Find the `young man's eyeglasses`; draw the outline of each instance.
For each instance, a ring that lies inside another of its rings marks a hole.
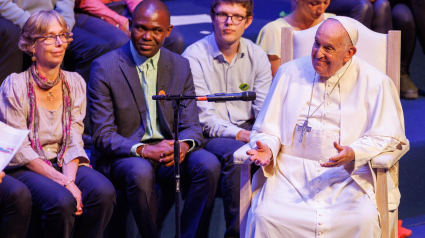
[[[228,15],[225,13],[215,13],[217,19],[220,23],[224,23],[227,22],[228,18],[230,18],[234,25],[238,25],[247,17],[236,15]]]
[[[67,33],[62,33],[58,35],[50,35],[42,37],[35,38],[38,39],[44,39],[44,43],[48,45],[55,44],[57,44],[56,43],[58,36],[62,43],[67,43],[69,38],[70,38],[71,33],[69,32],[65,32]]]

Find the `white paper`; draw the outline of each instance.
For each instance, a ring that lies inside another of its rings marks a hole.
[[[199,14],[197,15],[191,15],[175,16],[171,16],[171,24],[175,26],[183,25],[187,25],[203,23],[212,23],[210,15],[206,14]]]
[[[0,122],[0,171],[4,170],[4,169],[9,163],[12,159],[26,138],[30,130],[20,130],[9,126],[2,122]]]

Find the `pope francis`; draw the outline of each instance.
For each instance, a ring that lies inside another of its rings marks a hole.
[[[407,143],[404,130],[404,121],[400,102],[395,86],[389,77],[371,65],[355,56],[358,31],[349,17],[335,17],[325,21],[317,30],[311,56],[300,58],[282,65],[279,69],[254,126],[250,141],[252,149],[246,152],[256,165],[261,165],[266,181],[260,191],[254,194],[249,213],[246,233],[248,237],[380,237],[381,233],[375,196],[375,175],[370,166],[370,160],[381,153],[396,150],[398,146]],[[397,188],[390,195],[389,209],[394,210],[398,206],[400,194]]]

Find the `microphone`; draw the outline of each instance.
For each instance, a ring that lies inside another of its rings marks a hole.
[[[166,100],[168,101],[173,100],[177,100],[194,99],[198,101],[218,102],[233,101],[252,101],[256,99],[256,93],[251,91],[246,91],[248,92],[236,93],[227,94],[223,93],[217,93],[212,95],[200,96],[175,95],[156,95],[152,96],[153,101],[154,100]]]
[[[227,94],[223,93],[215,93],[217,94],[203,96],[197,97],[197,101],[219,102],[232,101],[252,101],[256,99],[256,93],[251,91],[246,91],[248,92],[236,93]]]

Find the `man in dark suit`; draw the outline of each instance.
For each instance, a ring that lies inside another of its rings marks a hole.
[[[194,95],[195,91],[188,61],[182,57],[161,47],[172,29],[169,10],[163,3],[157,0],[145,0],[137,6],[134,12],[131,30],[131,40],[121,48],[114,50],[93,62],[88,89],[90,101],[89,105],[94,145],[92,152],[92,162],[95,168],[107,174],[117,188],[126,189],[127,198],[142,237],[158,237],[156,220],[157,214],[155,182],[159,184],[162,190],[173,198],[174,185],[173,180],[173,101],[153,101],[151,96],[161,93]],[[205,237],[206,228],[220,173],[220,165],[213,154],[202,149],[196,149],[202,144],[202,130],[200,126],[195,101],[186,101],[187,107],[180,109],[179,137],[182,141],[180,145],[180,157],[182,162],[180,165],[183,196],[186,200],[182,213],[182,237]]]

